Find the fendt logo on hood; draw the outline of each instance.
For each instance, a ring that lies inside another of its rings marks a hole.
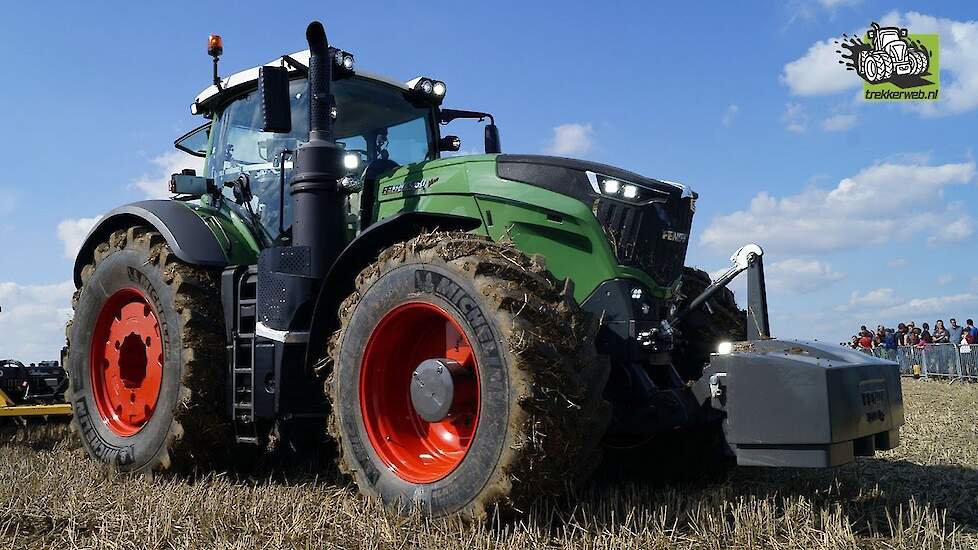
[[[910,34],[907,28],[883,27],[874,22],[863,37],[843,35],[843,39],[835,42],[841,46],[836,52],[841,55],[840,63],[846,66],[847,70],[855,72],[864,82],[864,99],[868,101],[887,100],[937,100],[939,93],[939,42],[937,34]]]
[[[407,182],[386,186],[381,191],[381,195],[400,193],[410,194],[411,192],[424,190],[434,185],[439,181],[439,177],[431,177],[433,178],[424,179],[414,182]]]

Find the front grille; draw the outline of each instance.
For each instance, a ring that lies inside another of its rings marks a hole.
[[[692,199],[673,196],[664,204],[655,203],[637,206],[602,198],[597,200],[595,215],[603,228],[621,264],[642,270],[663,286],[669,285],[682,275],[692,218]],[[672,232],[673,239],[680,234],[681,241],[664,238],[665,232]]]

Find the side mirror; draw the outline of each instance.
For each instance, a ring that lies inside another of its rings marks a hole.
[[[264,66],[259,69],[258,90],[262,110],[263,124],[262,130],[266,132],[283,133],[291,133],[291,116],[288,71],[285,67]]]
[[[485,128],[485,153],[492,154],[501,153],[501,149],[500,138],[498,128],[495,124],[488,124]]]
[[[901,29],[900,32],[900,36],[903,37],[907,37],[908,35],[908,29]]]
[[[439,141],[439,150],[442,151],[456,152],[460,150],[461,142],[460,137],[452,135],[442,137]]]

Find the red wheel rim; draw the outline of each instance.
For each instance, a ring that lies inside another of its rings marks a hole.
[[[461,463],[470,447],[478,423],[479,411],[479,383],[476,359],[468,339],[458,323],[450,314],[434,305],[418,301],[399,306],[386,314],[377,325],[368,341],[361,366],[359,394],[364,424],[373,449],[392,472],[404,480],[415,483],[430,483],[446,477]],[[444,358],[456,361],[473,374],[456,381],[452,410],[446,418],[437,422],[426,422],[416,412],[411,402],[410,387],[413,372],[423,360]]]
[[[143,293],[135,289],[128,288],[117,291],[105,302],[97,318],[92,337],[90,367],[94,400],[101,419],[113,433],[125,437],[138,433],[152,417],[160,392],[164,357],[158,318]]]

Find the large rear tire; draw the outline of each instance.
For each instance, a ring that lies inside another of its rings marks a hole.
[[[175,463],[194,467],[208,462],[229,449],[230,434],[222,409],[224,401],[225,348],[218,273],[181,262],[158,233],[139,226],[116,232],[95,248],[92,260],[82,271],[83,284],[73,300],[75,314],[67,329],[69,343],[68,364],[70,383],[66,398],[73,407],[72,427],[90,456],[125,471],[148,471],[165,469]]]
[[[558,283],[536,257],[531,259],[516,248],[464,233],[430,233],[391,247],[357,277],[356,291],[340,306],[341,327],[328,344],[333,367],[326,387],[334,406],[329,433],[339,441],[341,469],[351,474],[362,491],[405,513],[414,508],[435,516],[457,513],[470,520],[482,519],[498,505],[505,510],[521,510],[537,497],[559,492],[566,484],[588,475],[600,460],[598,444],[610,418],[610,405],[601,397],[610,367],[595,352],[596,323],[569,296],[569,286]],[[424,420],[412,401],[410,386],[421,362],[441,358],[452,368],[455,391],[451,411],[442,419]]]

